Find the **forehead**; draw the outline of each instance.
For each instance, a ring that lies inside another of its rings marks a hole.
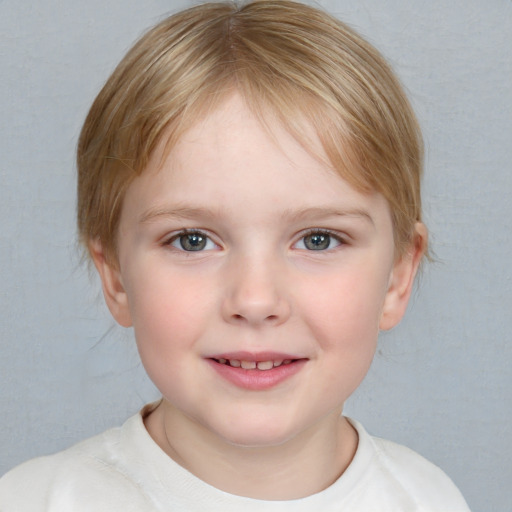
[[[125,201],[130,206],[122,209],[144,218],[176,206],[197,209],[198,205],[211,211],[222,211],[234,216],[252,206],[268,213],[269,218],[301,210],[323,209],[328,210],[362,211],[377,207],[387,213],[387,203],[379,194],[358,192],[330,167],[320,142],[312,127],[306,127],[310,147],[306,148],[270,114],[262,118],[253,113],[238,95],[233,95],[183,133],[170,150],[166,152],[166,141],[163,140],[152,156],[147,169],[129,187]]]

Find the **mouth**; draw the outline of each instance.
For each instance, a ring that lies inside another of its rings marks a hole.
[[[212,360],[220,364],[226,365],[235,368],[241,368],[247,370],[254,370],[267,371],[279,367],[283,365],[288,365],[298,360],[299,359],[285,359],[253,360],[217,358],[212,358]]]
[[[247,390],[260,391],[267,390],[277,386],[291,378],[303,369],[309,359],[289,354],[266,353],[254,354],[243,352],[215,355],[207,358],[213,369],[224,379],[236,386]]]

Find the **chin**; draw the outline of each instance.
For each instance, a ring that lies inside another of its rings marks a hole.
[[[297,427],[293,428],[286,422],[281,422],[269,415],[263,418],[261,416],[254,421],[239,421],[233,422],[226,426],[217,430],[217,434],[226,442],[234,446],[249,448],[262,448],[282,445],[295,437],[298,433]]]

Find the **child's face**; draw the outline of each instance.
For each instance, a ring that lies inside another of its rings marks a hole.
[[[362,195],[303,149],[291,136],[277,126],[272,139],[236,95],[185,134],[159,169],[159,149],[148,169],[130,186],[124,201],[119,234],[119,272],[97,258],[109,307],[121,325],[133,325],[142,361],[149,375],[163,395],[170,412],[231,443],[256,446],[281,443],[309,429],[321,428],[340,414],[344,402],[360,383],[372,362],[379,328],[390,328],[401,318],[407,302],[415,266],[405,260],[395,263],[392,223],[387,203],[380,194]],[[261,369],[240,369],[240,364]]]

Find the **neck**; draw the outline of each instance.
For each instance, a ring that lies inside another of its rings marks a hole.
[[[219,489],[232,494],[263,500],[287,500],[298,499],[321,491],[333,483],[346,469],[354,456],[357,446],[357,432],[337,409],[314,426],[279,445],[250,447],[236,445],[229,443],[182,414],[164,401],[145,420],[146,428],[157,444],[175,461],[200,479]]]

